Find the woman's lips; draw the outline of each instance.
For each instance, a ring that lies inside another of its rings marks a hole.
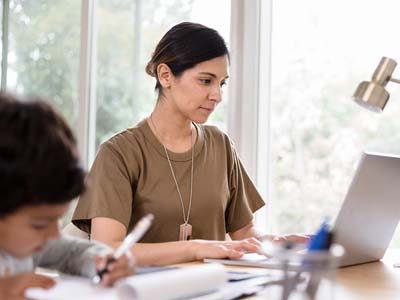
[[[202,109],[208,111],[206,112],[211,112],[215,109],[213,108],[199,107]]]

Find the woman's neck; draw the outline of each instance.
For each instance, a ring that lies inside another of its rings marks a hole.
[[[148,123],[153,132],[164,146],[174,152],[186,152],[192,147],[191,142],[194,143],[196,136],[196,131],[191,120],[186,118],[179,112],[175,111],[166,105],[163,105],[160,100],[148,119]],[[193,132],[193,138],[191,137]]]

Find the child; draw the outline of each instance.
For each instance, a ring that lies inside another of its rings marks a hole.
[[[46,103],[36,99],[23,102],[10,94],[0,93],[0,299],[15,300],[25,299],[24,292],[27,287],[51,287],[54,283],[53,279],[33,273],[35,266],[56,269],[65,273],[93,277],[97,269],[101,269],[112,250],[106,246],[84,240],[68,237],[60,237],[59,224],[60,219],[68,210],[71,200],[83,192],[85,173],[79,161],[74,136],[64,120]],[[118,279],[133,273],[132,261],[128,257],[124,256],[109,266],[109,273],[103,277],[102,285],[111,285]]]

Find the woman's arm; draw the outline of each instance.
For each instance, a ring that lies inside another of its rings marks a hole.
[[[238,241],[211,241],[201,240],[181,241],[162,243],[140,243],[133,247],[132,251],[139,266],[150,265],[166,265],[180,263],[208,258],[240,258],[246,252],[257,252],[259,249],[259,242],[253,239]],[[120,222],[110,218],[102,217],[97,217],[92,219],[91,224],[91,238],[104,243],[116,249],[121,243],[126,235],[127,231],[126,227]]]
[[[252,220],[250,223],[236,231],[229,233],[230,236],[232,240],[240,240],[254,237],[260,240],[266,239],[268,236],[271,240],[275,237],[274,236],[265,234],[256,228]]]
[[[310,235],[298,234],[291,234],[279,236],[279,235],[266,234],[257,229],[252,220],[250,223],[236,231],[229,234],[232,240],[239,240],[248,239],[253,237],[261,241],[265,240],[281,242],[286,241],[290,241],[296,243],[306,243],[310,240]]]

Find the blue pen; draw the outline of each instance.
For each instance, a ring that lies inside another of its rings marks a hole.
[[[309,259],[305,259],[302,263],[302,268],[310,273],[310,277],[308,283],[306,287],[306,292],[310,299],[314,299],[320,283],[321,279],[321,273],[319,272],[326,262],[324,260],[321,266],[321,261]],[[328,251],[332,243],[333,235],[326,219],[321,225],[315,235],[311,239],[308,245],[308,252],[319,251]]]
[[[332,242],[332,233],[330,229],[327,221],[324,221],[316,233],[311,239],[308,245],[308,250],[311,251],[323,250],[327,250],[329,249]]]

